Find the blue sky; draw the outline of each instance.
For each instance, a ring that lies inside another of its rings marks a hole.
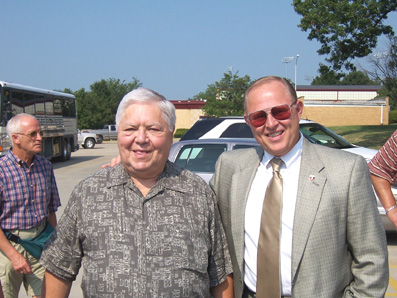
[[[113,78],[130,82],[133,76],[140,80],[144,86],[156,90],[171,100],[187,99],[206,89],[208,85],[221,79],[231,66],[241,76],[248,75],[253,79],[266,75],[288,76],[294,82],[295,60],[288,64],[282,63],[283,57],[300,55],[297,65],[298,73],[298,85],[311,84],[307,78],[316,76],[319,63],[324,61],[324,57],[317,54],[319,44],[315,41],[308,41],[306,32],[302,32],[298,26],[301,17],[295,13],[290,1],[278,0],[219,1],[215,0],[133,1],[122,0],[104,1],[100,0],[34,1],[21,0],[17,1],[2,1],[0,23],[2,40],[0,44],[0,79],[41,88],[62,90],[67,87],[75,91],[82,88],[89,90],[89,86],[97,80]],[[397,30],[397,13],[392,13],[387,22]],[[386,49],[385,39],[380,39],[377,51]],[[365,59],[360,62],[365,65]]]

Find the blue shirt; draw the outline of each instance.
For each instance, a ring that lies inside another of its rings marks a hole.
[[[37,226],[44,222],[48,217],[49,213],[56,212],[59,206],[61,205],[55,178],[52,165],[50,162],[40,155],[35,155],[30,166],[15,156],[10,149],[7,155],[0,159],[0,224],[2,229],[29,229]]]

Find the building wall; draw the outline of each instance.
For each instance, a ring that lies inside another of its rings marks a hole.
[[[382,100],[377,101],[372,103],[367,101],[357,102],[357,104],[344,104],[340,102],[330,103],[332,104],[316,103],[313,101],[304,101],[305,105],[302,116],[302,119],[307,119],[316,121],[326,126],[337,126],[360,125],[385,125],[389,124],[389,98],[387,97]]]
[[[365,86],[352,86],[348,87],[344,86],[337,90],[340,86],[323,86],[318,89],[314,86],[307,86],[297,91],[299,99],[303,100],[305,104],[302,119],[308,119],[316,121],[326,126],[365,125],[385,125],[389,124],[389,97],[374,99],[377,95],[376,88]],[[176,129],[182,128],[189,129],[204,113],[202,109],[205,105],[205,101],[171,101],[175,105],[177,118],[176,125]]]
[[[202,116],[204,116],[204,111],[200,108],[198,109],[176,109],[176,129],[188,129]]]
[[[204,115],[203,107],[205,106],[205,101],[184,101],[180,100],[176,101],[170,100],[174,105],[176,109],[176,129],[189,129],[200,117]]]
[[[357,107],[335,106],[306,106],[303,112],[302,119],[307,119],[315,121],[327,126],[337,126],[360,125],[385,125],[389,124],[388,109],[385,107]]]
[[[297,91],[298,97],[303,97],[307,100],[359,100],[357,101],[364,100],[371,100],[377,96],[377,92],[375,91],[322,91],[318,91],[312,90],[314,91]]]

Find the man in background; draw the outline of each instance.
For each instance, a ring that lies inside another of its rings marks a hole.
[[[30,254],[21,245],[7,239],[4,233],[5,230],[22,239],[28,239],[37,236],[45,229],[47,222],[55,228],[57,222],[55,213],[60,205],[60,200],[52,166],[50,162],[40,155],[42,148],[42,132],[39,122],[34,116],[27,114],[18,114],[8,121],[7,132],[12,144],[12,148],[0,161],[0,223],[1,227],[0,234],[0,277],[5,297],[17,297],[22,283],[28,295],[32,297],[40,297],[42,281],[45,269],[40,264],[38,259]]]
[[[393,134],[376,154],[368,165],[370,170],[372,182],[378,197],[382,205],[385,209],[388,217],[393,224],[397,227],[397,207],[395,198],[391,188],[397,181],[397,129]]]

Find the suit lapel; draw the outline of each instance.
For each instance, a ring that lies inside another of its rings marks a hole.
[[[292,281],[295,281],[295,275],[299,267],[314,220],[321,200],[321,196],[327,177],[321,173],[324,168],[324,165],[318,156],[314,145],[305,140],[302,151],[301,167],[299,177],[298,192],[294,220],[292,252]]]
[[[231,186],[232,188],[231,193],[233,197],[231,199],[231,215],[233,219],[231,222],[232,226],[231,228],[233,235],[233,239],[237,239],[235,247],[236,258],[240,269],[243,270],[244,242],[244,233],[245,211],[246,204],[252,183],[258,169],[259,163],[263,156],[263,150],[258,149],[254,155],[250,158],[248,163],[243,164],[240,171],[237,171],[233,174]]]

